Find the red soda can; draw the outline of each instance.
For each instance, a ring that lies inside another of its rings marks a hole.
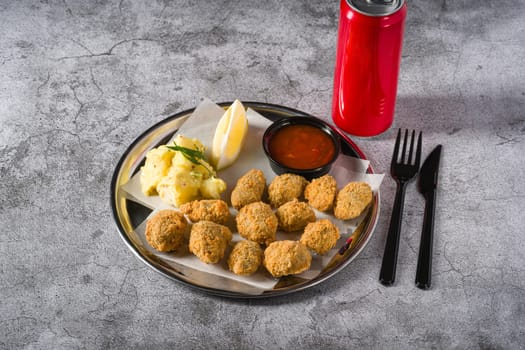
[[[342,0],[340,4],[340,14],[334,78],[334,82],[332,106],[332,117],[335,124],[344,131],[357,136],[372,136],[377,135],[385,131],[391,126],[393,121],[405,20],[407,11],[405,0]]]

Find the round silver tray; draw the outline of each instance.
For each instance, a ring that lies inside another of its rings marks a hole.
[[[264,298],[282,295],[302,290],[316,285],[335,275],[357,257],[359,253],[363,250],[373,234],[378,219],[380,208],[380,197],[379,190],[374,197],[365,219],[357,229],[352,242],[344,254],[337,254],[327,266],[316,278],[307,280],[291,276],[281,278],[274,288],[260,293],[248,285],[222,277],[182,267],[177,267],[167,263],[157,256],[150,254],[133,230],[143,222],[150,213],[150,209],[126,198],[126,194],[121,188],[140,168],[144,162],[146,152],[152,148],[168,142],[171,137],[192,113],[195,109],[189,109],[170,116],[151,127],[139,136],[125,151],[115,168],[111,182],[110,197],[110,204],[115,222],[121,237],[129,249],[143,262],[154,270],[175,281],[195,289],[216,295],[237,298]],[[279,105],[257,102],[243,102],[244,107],[252,109],[272,121],[285,117],[302,116],[312,117],[301,111]],[[363,159],[367,159],[362,151],[342,132],[335,128],[333,129],[340,135],[342,153]],[[233,102],[225,102],[217,104],[226,109]],[[367,173],[373,173],[373,169],[369,166]]]

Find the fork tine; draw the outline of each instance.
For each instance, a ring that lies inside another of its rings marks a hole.
[[[406,129],[405,132],[403,146],[401,157],[401,159],[400,163],[403,164],[405,163],[406,150],[407,142],[408,133],[408,129]]]
[[[422,131],[420,131],[418,138],[417,148],[416,151],[415,164],[419,169],[421,156],[422,146]]]
[[[412,130],[410,146],[409,154],[407,162],[407,164],[412,164],[412,159],[414,146],[415,138],[415,130]]]
[[[399,129],[398,132],[395,143],[392,159],[391,166],[392,166],[397,163],[398,158],[400,141],[401,137],[401,129]]]

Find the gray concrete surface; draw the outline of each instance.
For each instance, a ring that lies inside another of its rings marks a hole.
[[[394,128],[375,138],[354,138],[379,172],[387,172],[397,127],[423,129],[425,155],[438,143],[444,146],[437,211],[433,289],[424,292],[413,285],[424,201],[412,185],[408,192],[396,285],[387,289],[377,282],[395,188],[390,176],[382,184],[382,212],[375,234],[362,254],[342,272],[325,283],[299,293],[268,300],[234,300],[211,297],[175,283],[154,272],[132,255],[120,238],[109,211],[109,183],[116,162],[133,139],[167,113],[194,107],[203,96],[217,101],[240,100],[265,101],[297,108],[329,120],[338,15],[338,1],[71,1],[0,1],[0,349],[319,349],[377,348],[382,349],[521,349],[525,343],[525,255],[523,251],[525,176],[525,2],[521,0],[489,1],[409,1],[407,21]]]

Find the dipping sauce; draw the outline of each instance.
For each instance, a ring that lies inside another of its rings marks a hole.
[[[320,129],[310,125],[293,124],[284,127],[276,132],[271,139],[268,148],[269,152],[274,160],[289,168],[298,169],[313,169],[321,167],[333,160],[335,152],[335,146],[330,136]]]

